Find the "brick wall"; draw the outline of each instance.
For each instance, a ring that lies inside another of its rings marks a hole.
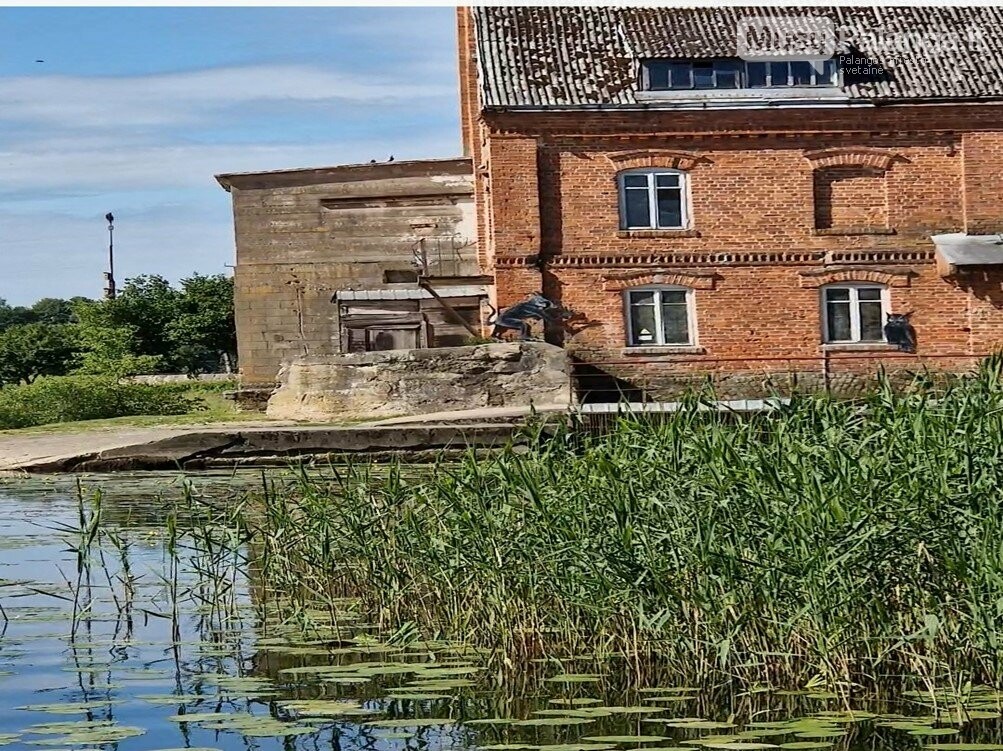
[[[548,330],[548,340],[561,342],[579,358],[635,383],[654,374],[667,382],[693,374],[827,373],[830,379],[873,371],[880,362],[892,368],[968,368],[978,355],[1003,344],[1003,272],[983,271],[944,280],[936,273],[931,233],[990,230],[1003,223],[1003,107],[901,106],[849,110],[670,112],[483,112],[469,133],[486,141],[478,183],[489,195],[480,257],[495,271],[497,302],[505,306],[538,289],[583,315],[570,331]],[[904,355],[886,345],[822,347],[821,286],[834,281],[874,281],[888,288],[891,312],[909,312],[918,337],[918,355]],[[624,292],[631,284],[670,283],[695,289],[698,347],[673,354],[638,354],[626,347]],[[620,227],[617,173],[642,166],[681,170],[687,177],[692,223],[683,230],[627,231]]]
[[[1003,160],[1003,124],[993,132],[966,132],[962,139],[964,159],[964,182],[965,230],[970,234],[988,234],[1003,233]]]

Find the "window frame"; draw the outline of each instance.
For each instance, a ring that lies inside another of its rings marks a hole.
[[[828,345],[875,345],[888,343],[883,329],[891,308],[890,301],[890,290],[887,285],[875,282],[857,281],[847,281],[828,284],[820,288],[821,325],[822,343]],[[829,338],[829,329],[828,292],[836,289],[845,289],[849,291],[850,333],[851,339],[835,340]],[[879,301],[881,306],[881,339],[861,339],[860,322],[860,304],[859,293],[860,289],[876,289],[880,291]]]
[[[616,177],[619,212],[619,228],[624,231],[638,230],[658,231],[662,230],[669,231],[690,229],[691,225],[690,206],[689,175],[681,169],[652,167],[622,170]],[[680,224],[669,226],[658,225],[657,176],[668,175],[678,177],[680,198]],[[626,177],[642,175],[648,177],[648,184],[645,189],[648,195],[649,225],[630,225],[628,221],[627,208],[627,190],[642,190],[636,187],[626,187]]]
[[[821,74],[812,66],[809,83],[794,83],[794,64],[811,62],[798,60],[756,61],[745,61],[739,58],[730,58],[726,57],[705,59],[687,58],[651,58],[640,61],[639,82],[640,90],[648,92],[699,91],[728,91],[756,89],[815,88],[829,88],[842,86],[842,74],[839,59],[835,56],[822,62],[824,67]],[[654,88],[651,84],[651,66],[664,66],[669,67],[673,65],[690,65],[688,86],[674,86],[672,72],[667,73],[667,87]],[[694,64],[711,65],[713,69],[712,78],[714,85],[707,87],[696,87],[693,69]],[[718,66],[722,67],[733,66],[735,72],[737,86],[717,86]],[[755,86],[749,84],[751,77],[748,68],[755,65],[765,66],[764,84]],[[773,80],[771,64],[784,66],[787,72],[782,82]]]
[[[623,310],[627,348],[690,348],[698,346],[695,291],[693,288],[680,285],[643,285],[628,288],[623,291]],[[687,342],[679,342],[665,343],[661,307],[661,295],[664,291],[685,293]],[[631,313],[632,304],[631,300],[633,293],[655,292],[654,305],[656,311],[655,322],[655,341],[648,343],[634,341],[633,323]]]

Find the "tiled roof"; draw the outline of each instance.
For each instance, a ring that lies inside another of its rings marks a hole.
[[[703,58],[737,56],[737,27],[742,18],[767,15],[802,16],[806,14],[827,16],[852,44],[851,50],[879,64],[887,73],[879,79],[853,83],[842,90],[851,100],[888,100],[1003,98],[1003,7],[720,7],[698,8],[616,7],[506,7],[484,6],[471,9],[476,33],[481,103],[485,108],[530,107],[635,106],[639,60],[658,57]]]

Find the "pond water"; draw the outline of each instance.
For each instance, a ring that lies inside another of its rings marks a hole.
[[[525,667],[524,678],[500,680],[483,653],[445,642],[423,640],[406,629],[380,635],[348,601],[336,612],[263,613],[255,593],[267,584],[248,579],[253,555],[239,546],[220,546],[218,537],[200,537],[170,512],[184,487],[175,475],[124,474],[77,479],[70,477],[1,481],[0,501],[0,745],[13,748],[157,750],[162,749],[370,749],[374,751],[438,751],[442,749],[585,751],[692,749],[929,749],[933,751],[1002,751],[999,692],[978,686],[963,693],[908,694],[877,702],[848,702],[822,690],[722,692],[682,686],[653,670],[640,686],[615,667],[542,661]],[[203,474],[192,480],[197,494],[221,501],[262,483],[260,474]],[[100,487],[100,515],[93,498]]]

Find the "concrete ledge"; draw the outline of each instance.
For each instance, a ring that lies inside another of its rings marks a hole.
[[[465,425],[434,424],[399,426],[315,427],[282,427],[247,429],[196,429],[180,434],[93,451],[46,457],[28,458],[5,466],[5,470],[32,473],[79,472],[171,469],[194,469],[223,466],[267,466],[287,463],[296,457],[374,460],[406,457],[409,461],[428,460],[444,451],[461,452],[472,448],[499,449],[513,442],[519,443],[518,424],[474,423]]]

